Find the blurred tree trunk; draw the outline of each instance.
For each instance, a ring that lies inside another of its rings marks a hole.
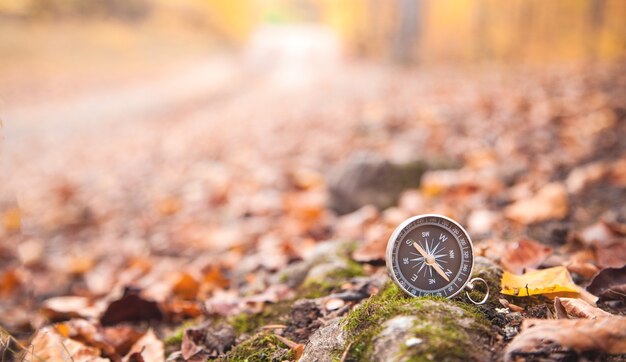
[[[604,0],[597,0],[589,2],[588,18],[587,22],[589,25],[589,32],[586,37],[586,49],[590,61],[595,61],[599,56],[599,50],[601,47],[604,24],[605,17],[606,1]]]
[[[394,38],[392,44],[392,59],[396,62],[403,64],[408,64],[419,60],[419,40],[421,33],[421,24],[423,16],[422,0],[396,0],[397,8],[396,14],[398,22],[398,26],[394,34]]]

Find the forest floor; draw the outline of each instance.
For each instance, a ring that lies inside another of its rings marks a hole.
[[[286,31],[269,27],[258,34],[244,53],[200,58],[140,76],[87,83],[51,83],[52,92],[16,77],[3,92],[4,159],[0,205],[0,350],[3,360],[144,361],[221,359],[228,360],[381,360],[618,359],[626,354],[626,136],[626,75],[623,63],[534,68],[517,66],[400,68],[345,58],[334,38],[321,29],[302,27]],[[385,248],[391,232],[404,218],[423,213],[442,213],[468,227],[477,257],[475,274],[488,280],[492,292],[487,304],[475,308],[461,295],[452,300],[406,297],[389,281],[384,264]],[[375,170],[402,171],[420,164],[419,176],[409,181],[361,177]]]

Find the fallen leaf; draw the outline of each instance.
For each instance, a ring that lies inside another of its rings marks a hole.
[[[530,271],[522,275],[517,275],[504,271],[501,282],[502,289],[501,293],[514,296],[526,296],[542,294],[547,294],[549,295],[573,293],[580,294],[581,288],[574,284],[569,273],[565,267],[560,266],[541,270]]]
[[[188,301],[176,299],[161,302],[161,306],[164,312],[170,320],[176,317],[180,319],[194,318],[199,316],[203,314],[202,305],[200,302],[194,301]]]
[[[380,217],[378,210],[373,205],[367,205],[353,212],[340,217],[337,222],[336,233],[338,237],[348,239],[362,239],[368,226],[374,223]]]
[[[467,225],[468,223],[468,229],[471,233],[482,234],[487,234],[492,232],[494,225],[500,220],[499,213],[488,210],[480,209],[472,211],[468,218]]]
[[[181,200],[176,197],[168,197],[159,201],[156,206],[157,209],[161,214],[166,216],[173,215],[180,211],[183,205]]]
[[[163,316],[161,310],[156,302],[142,298],[137,290],[127,289],[122,297],[119,299],[110,303],[103,315],[101,316],[100,321],[103,326],[110,326],[121,322],[132,321],[155,320],[160,320]]]
[[[22,360],[30,362],[49,361],[66,361],[70,360],[74,362],[107,362],[110,360],[100,357],[100,352],[97,348],[89,347],[77,341],[64,337],[60,334],[52,327],[44,327],[38,331],[30,344],[24,351]]]
[[[163,343],[159,340],[151,329],[150,329],[133,345],[127,355],[123,358],[123,362],[161,362],[165,361]]]
[[[21,227],[21,216],[20,209],[15,207],[16,208],[11,208],[5,211],[3,217],[3,222],[4,228],[8,231],[19,231]]]
[[[533,240],[523,239],[516,243],[509,244],[504,254],[501,259],[501,263],[504,269],[516,274],[520,274],[529,269],[534,269],[540,265],[552,252],[552,248],[546,246]]]
[[[13,293],[22,283],[22,277],[20,274],[18,269],[12,268],[8,268],[1,272],[0,273],[0,297],[5,297]]]
[[[612,316],[612,314],[606,312],[599,308],[592,306],[581,299],[573,298],[561,298],[557,297],[554,301],[554,305],[557,317],[560,319],[573,317],[576,318],[584,318],[593,319]]]
[[[41,260],[43,256],[44,252],[44,242],[39,239],[30,239],[20,243],[17,247],[17,255],[22,264],[26,266],[32,266],[38,264]]]
[[[568,214],[568,201],[567,192],[564,186],[560,183],[550,183],[541,188],[535,195],[527,199],[520,200],[508,206],[504,210],[504,214],[507,218],[522,224],[528,224],[555,219],[562,219]]]
[[[133,346],[145,333],[134,327],[126,325],[119,325],[102,328],[101,333],[102,337],[107,344],[114,348],[115,352],[120,356],[127,355]]]
[[[614,240],[600,244],[599,242],[595,249],[596,251],[596,256],[597,264],[601,267],[605,267],[618,268],[626,265],[626,239],[614,239]]]
[[[76,296],[62,296],[48,299],[42,303],[42,314],[52,322],[65,320],[73,318],[95,318],[99,316],[103,310],[99,305],[93,303],[89,298]]]
[[[569,271],[580,275],[586,279],[589,279],[596,275],[599,270],[595,265],[587,262],[577,261],[573,261],[575,262],[570,263],[566,266]]]
[[[193,276],[186,272],[182,272],[178,277],[173,287],[173,293],[180,298],[190,300],[195,298],[198,293],[200,287],[200,283]]]
[[[532,319],[523,321],[521,333],[514,338],[505,350],[505,361],[514,361],[517,357],[547,355],[560,349],[571,349],[578,353],[589,352],[598,352],[612,354],[621,354],[626,353],[626,317],[613,317],[594,319],[578,319],[572,320],[566,319],[554,320]]]
[[[355,261],[362,262],[371,262],[384,260],[385,258],[387,242],[388,238],[391,233],[390,229],[387,225],[377,224],[379,225],[374,225],[368,229],[365,237],[365,241],[357,247],[357,249],[353,252],[352,256]]]
[[[606,163],[602,162],[596,162],[588,164],[573,169],[569,174],[565,182],[568,193],[577,193],[583,190],[588,185],[599,180],[606,175],[608,168]]]
[[[602,245],[618,236],[605,222],[600,221],[596,223],[585,228],[576,234],[576,239],[583,242],[586,246],[594,246],[599,244]]]
[[[619,268],[607,268],[600,271],[592,280],[586,290],[595,296],[599,297],[599,301],[619,300],[626,301],[626,266]]]

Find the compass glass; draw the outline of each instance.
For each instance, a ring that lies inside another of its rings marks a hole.
[[[473,251],[471,241],[466,231],[458,224],[452,220],[438,215],[423,215],[408,219],[395,230],[389,241],[387,249],[387,266],[394,281],[406,292],[414,296],[435,295],[450,297],[457,294],[467,283],[471,275],[473,267]]]

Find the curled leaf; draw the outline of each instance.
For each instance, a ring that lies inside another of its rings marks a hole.
[[[581,299],[573,298],[560,298],[556,297],[554,303],[555,310],[558,319],[567,319],[571,317],[593,319],[612,316],[611,314],[589,304]]]
[[[619,268],[607,268],[599,272],[592,280],[589,286],[586,288],[588,292],[598,297],[600,301],[617,300],[626,301],[626,266]]]
[[[127,355],[124,357],[123,362],[162,362],[165,360],[164,355],[164,348],[163,344],[156,336],[152,330],[148,330],[131,348]]]
[[[63,361],[86,362],[105,362],[109,359],[101,358],[99,349],[87,346],[80,342],[64,337],[53,327],[46,327],[39,330],[28,347],[24,350],[22,360],[30,362],[47,361]]]

